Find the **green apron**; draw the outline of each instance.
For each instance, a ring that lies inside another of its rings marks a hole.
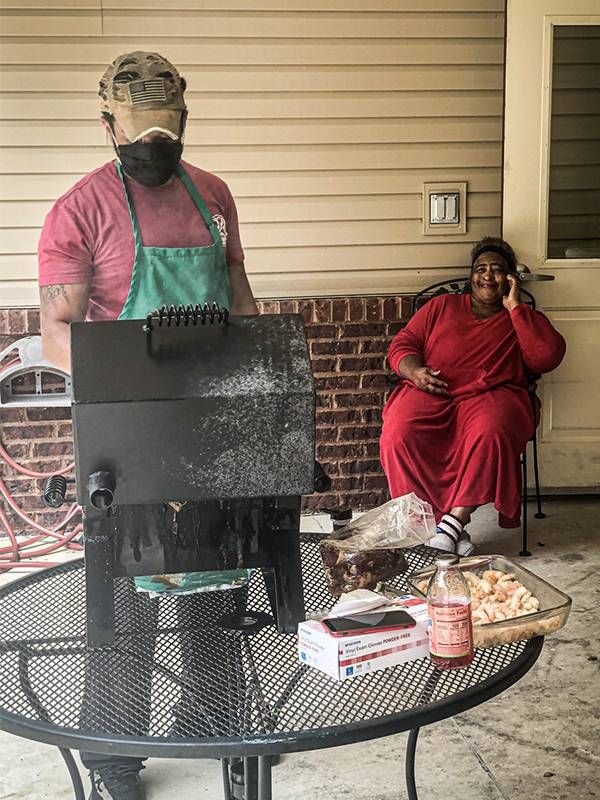
[[[230,308],[230,289],[228,268],[219,230],[207,207],[191,179],[182,166],[178,166],[176,174],[192,198],[212,236],[213,244],[209,246],[180,248],[145,247],[142,242],[139,226],[131,198],[124,179],[121,165],[116,161],[116,169],[123,184],[132,223],[135,246],[135,252],[132,276],[128,294],[118,319],[143,319],[155,309],[163,305],[192,305],[217,302],[221,307]]]
[[[124,187],[134,233],[135,253],[132,277],[127,297],[118,319],[143,319],[156,308],[162,305],[174,306],[217,302],[221,307],[230,308],[230,296],[229,275],[225,254],[218,228],[203,200],[186,171],[179,165],[176,174],[182,182],[193,200],[212,236],[213,245],[203,247],[175,248],[145,247],[142,242],[134,207],[123,176],[121,165],[116,161],[116,168]],[[246,584],[253,570],[229,571],[184,574],[187,590],[195,592],[232,588]],[[137,591],[149,591],[148,577],[135,577]],[[154,592],[167,590],[167,585],[157,588],[153,586]]]

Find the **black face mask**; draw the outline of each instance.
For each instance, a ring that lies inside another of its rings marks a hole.
[[[180,141],[159,141],[148,143],[137,142],[127,145],[119,145],[117,150],[120,161],[126,174],[141,184],[151,187],[162,185],[174,174],[181,158],[183,146]]]

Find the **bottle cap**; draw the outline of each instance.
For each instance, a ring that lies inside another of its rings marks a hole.
[[[444,553],[435,557],[435,562],[436,567],[440,567],[445,568],[455,565],[459,563],[459,558],[457,554],[451,553]]]

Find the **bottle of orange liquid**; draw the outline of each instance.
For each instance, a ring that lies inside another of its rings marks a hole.
[[[448,553],[439,555],[435,560],[436,571],[429,584],[427,598],[430,623],[430,659],[437,668],[442,670],[462,668],[470,664],[474,656],[470,589],[458,565],[459,558],[454,554]]]

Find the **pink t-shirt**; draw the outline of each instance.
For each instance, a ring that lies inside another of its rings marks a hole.
[[[133,230],[123,186],[115,168],[115,162],[111,161],[84,177],[56,202],[46,217],[38,248],[39,286],[91,282],[87,320],[117,319],[127,297],[132,275],[134,256]],[[135,210],[144,246],[159,247],[198,247],[212,245],[212,237],[201,215],[181,181],[175,177],[166,184],[158,187],[147,187],[128,178],[127,183]],[[228,264],[238,264],[244,261],[234,200],[225,182],[213,174],[182,162],[216,222],[224,244]]]

